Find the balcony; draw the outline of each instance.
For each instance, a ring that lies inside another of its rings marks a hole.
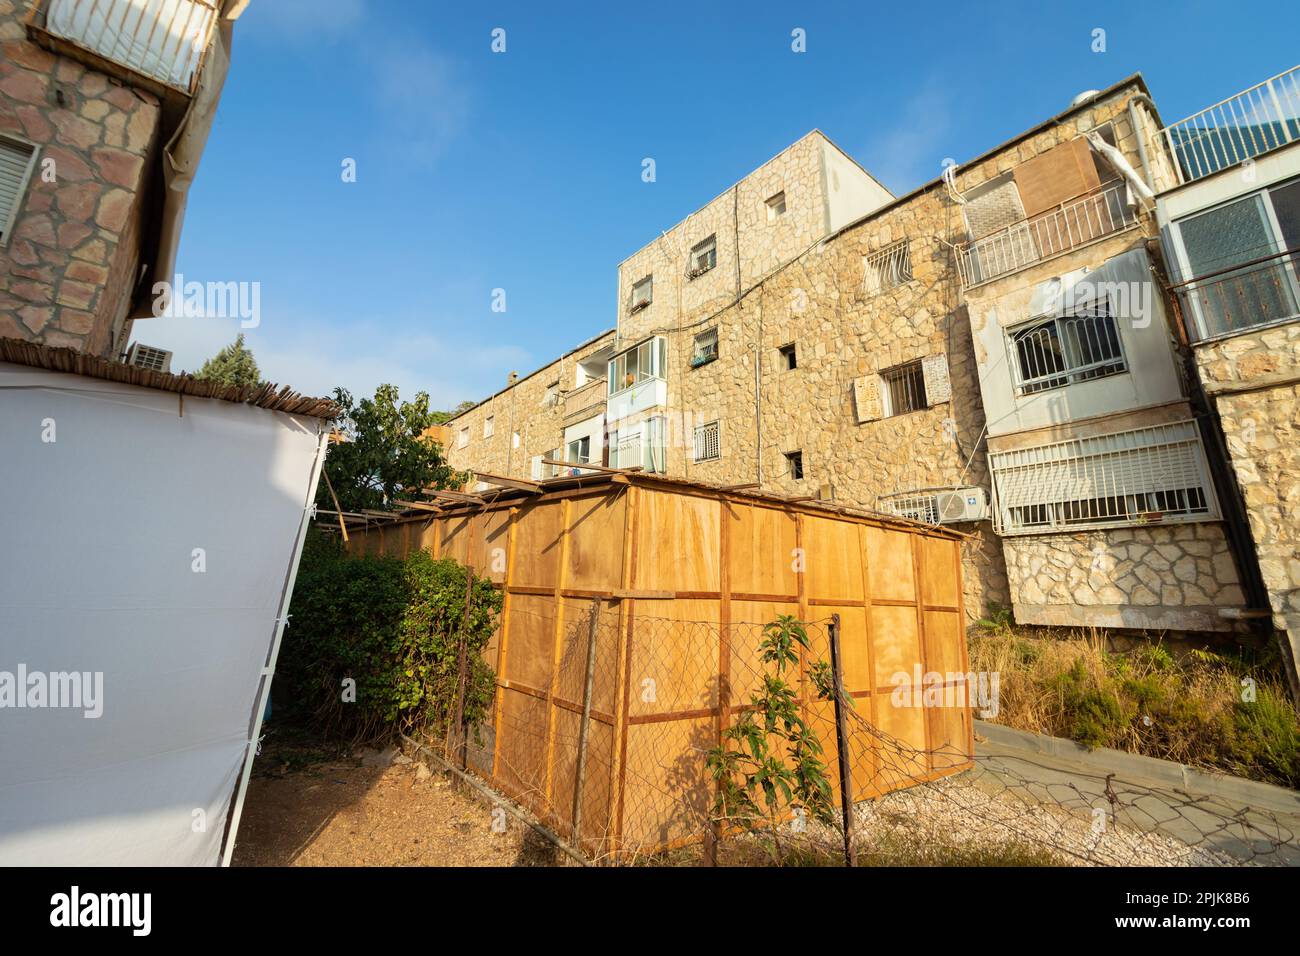
[[[1004,228],[958,248],[957,254],[962,286],[967,289],[1016,272],[1093,242],[1131,226],[1136,220],[1127,198],[1127,187],[1121,182]]]
[[[27,25],[31,39],[54,52],[81,61],[92,68],[165,97],[169,92],[192,96],[220,14],[220,0],[39,0],[33,7]]]
[[[1192,182],[1300,140],[1300,65],[1163,129],[1168,147],[1177,160],[1176,165],[1180,183]]]
[[[564,397],[563,412],[563,421],[566,425],[589,418],[603,411],[606,401],[607,382],[603,377],[589,380],[582,385],[567,392]]]
[[[1300,318],[1300,249],[1294,249],[1214,272],[1172,287],[1179,300],[1188,337],[1193,343],[1227,336],[1257,328],[1279,324]]]

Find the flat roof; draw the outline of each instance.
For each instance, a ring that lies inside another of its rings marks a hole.
[[[303,396],[290,388],[267,383],[257,386],[228,386],[197,379],[191,375],[180,375],[136,367],[86,354],[67,347],[54,347],[12,338],[0,338],[0,362],[24,366],[196,397],[249,405],[276,411],[328,420],[336,417],[342,411],[332,399]]]

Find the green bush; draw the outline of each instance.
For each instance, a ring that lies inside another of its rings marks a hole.
[[[276,713],[325,735],[364,739],[424,729],[441,734],[455,713],[460,641],[465,634],[468,678],[463,712],[471,723],[482,718],[490,702],[496,677],[480,653],[494,631],[503,596],[486,580],[474,581],[469,619],[465,619],[466,569],[451,559],[435,560],[425,551],[414,552],[407,560],[383,557],[350,557],[323,534],[308,536],[290,607],[291,621],[281,649],[274,689]]]

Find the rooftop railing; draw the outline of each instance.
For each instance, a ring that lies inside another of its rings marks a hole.
[[[1121,182],[1064,204],[1048,212],[1013,224],[958,248],[958,261],[963,287],[968,288],[1023,269],[1124,229],[1136,220],[1127,200],[1127,187]]]
[[[1166,127],[1163,131],[1168,147],[1177,160],[1176,167],[1181,183],[1191,182],[1300,140],[1300,65]]]
[[[91,56],[90,66],[116,73],[115,67],[129,71],[130,79],[140,78],[186,94],[191,94],[219,16],[219,0],[39,0],[27,24],[37,40],[59,52],[83,51]]]

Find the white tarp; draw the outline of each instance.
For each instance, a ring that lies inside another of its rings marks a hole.
[[[305,510],[312,499],[323,442],[319,420],[229,402],[185,397],[156,390],[0,363],[0,482],[6,505],[0,527],[0,865],[208,865],[217,864],[225,826],[252,730],[263,669],[271,651],[287,579],[295,565]],[[48,706],[72,701],[74,672],[83,676],[80,706]],[[41,700],[33,688],[48,680],[44,706],[27,706]],[[89,701],[102,678],[102,699]]]
[[[67,39],[108,59],[181,90],[188,91],[218,12],[210,3],[193,0],[51,0],[46,27],[50,33]]]

